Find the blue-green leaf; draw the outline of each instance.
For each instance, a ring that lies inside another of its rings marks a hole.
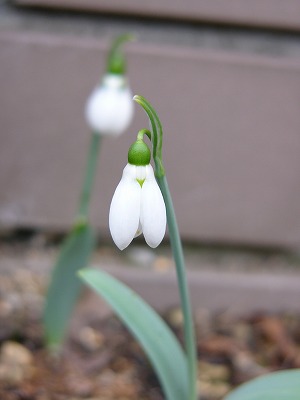
[[[255,379],[242,385],[229,394],[224,400],[300,400],[300,369],[295,369],[293,370],[275,372]]]
[[[86,266],[88,263],[95,244],[95,237],[91,228],[86,223],[73,229],[66,239],[63,244],[54,269],[47,295],[44,313],[44,330],[46,342],[49,347],[56,348],[60,346],[62,342],[75,304],[80,292],[82,284],[76,273],[80,269]]]
[[[174,334],[162,319],[144,300],[128,287],[115,278],[104,272],[93,269],[83,269],[79,274],[84,281],[106,300],[140,343],[141,343],[153,366],[157,374],[168,400],[184,400],[188,399],[188,384],[187,361],[184,353]]]

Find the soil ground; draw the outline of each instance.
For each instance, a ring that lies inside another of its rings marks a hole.
[[[51,356],[44,348],[41,319],[45,293],[49,280],[50,272],[58,251],[61,237],[38,232],[16,232],[1,236],[0,247],[0,392],[0,400],[164,400],[159,384],[141,348],[104,303],[86,291],[72,320],[69,334],[60,357]],[[237,317],[224,310],[211,313],[206,309],[199,307],[194,311],[197,334],[197,343],[199,358],[199,373],[198,382],[203,400],[220,400],[233,387],[256,376],[279,369],[300,367],[300,314],[290,312],[271,314],[261,311]],[[207,247],[197,251],[193,248],[189,249],[188,258],[201,267],[201,263],[210,264],[218,268],[251,268],[258,271],[262,269],[295,269],[299,262],[289,254],[275,250],[253,251]],[[164,251],[154,255],[141,245],[126,254],[124,265],[131,261],[161,271],[172,267],[169,253]],[[182,341],[182,316],[179,308],[175,307],[165,311],[163,316],[177,335]],[[122,260],[122,256],[111,247],[98,247],[94,259],[111,265]]]

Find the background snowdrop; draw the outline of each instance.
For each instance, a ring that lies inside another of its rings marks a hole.
[[[106,135],[119,136],[127,129],[131,122],[133,115],[133,109],[132,94],[128,85],[126,77],[123,75],[108,73],[104,77],[102,83],[94,89],[86,104],[85,112],[86,120],[92,131],[94,131],[102,135]]]
[[[92,132],[86,168],[77,213],[72,227],[63,244],[55,264],[46,299],[44,311],[44,328],[46,345],[53,350],[58,351],[62,344],[70,317],[77,299],[80,293],[82,285],[76,274],[79,269],[87,265],[96,243],[94,232],[89,223],[89,211],[90,201],[100,149],[102,135],[119,135],[124,132],[131,121],[133,113],[133,107],[132,96],[125,77],[126,67],[125,60],[121,47],[124,42],[132,39],[132,35],[122,35],[113,42],[108,58],[106,72],[101,84],[92,93],[87,102],[86,111],[86,118]]]
[[[128,34],[118,37],[111,48],[107,63],[107,70],[100,84],[95,87],[87,101],[85,109],[85,114],[86,120],[91,130],[102,135],[120,136],[128,127],[133,117],[133,108],[132,95],[126,75],[126,64],[125,59],[121,51],[121,45],[126,41],[133,40],[133,36]]]

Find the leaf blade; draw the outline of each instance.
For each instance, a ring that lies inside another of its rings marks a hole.
[[[187,361],[184,353],[173,333],[157,313],[139,296],[128,287],[105,272],[92,269],[83,269],[79,274],[82,279],[108,302],[121,319],[127,326],[133,334],[142,344],[158,376],[166,395],[169,400],[182,400],[188,398],[188,390]]]
[[[53,271],[52,277],[46,298],[46,302],[43,315],[44,331],[46,342],[49,347],[56,348],[60,346],[63,340],[71,314],[82,287],[82,283],[76,274],[78,270],[86,266],[88,263],[95,244],[95,237],[90,225],[86,224],[79,227],[74,228],[67,237],[62,246]]]
[[[281,371],[272,373],[255,379],[242,385],[230,393],[224,400],[295,400],[299,400],[300,396],[300,369],[294,369],[296,370]]]

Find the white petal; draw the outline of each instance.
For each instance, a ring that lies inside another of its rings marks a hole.
[[[146,179],[146,175],[148,168],[148,166],[136,166],[136,179],[141,180],[139,181],[144,181]]]
[[[126,130],[132,120],[133,112],[133,107],[132,94],[122,76],[106,76],[102,84],[95,88],[87,102],[85,112],[86,119],[90,128],[104,135],[113,135],[118,136]]]
[[[109,225],[112,237],[115,243],[119,248],[121,250],[125,249],[131,242],[135,236],[139,226],[141,195],[141,187],[135,178],[136,174],[135,169],[136,167],[129,164],[124,168],[122,179],[116,189],[111,203],[109,215]]]
[[[159,187],[155,179],[152,167],[149,165],[147,168],[147,174],[146,179],[142,186],[141,205],[141,216],[140,218],[145,239],[148,245],[153,248],[157,247],[161,242],[165,234],[166,226],[166,212],[164,200]]]

